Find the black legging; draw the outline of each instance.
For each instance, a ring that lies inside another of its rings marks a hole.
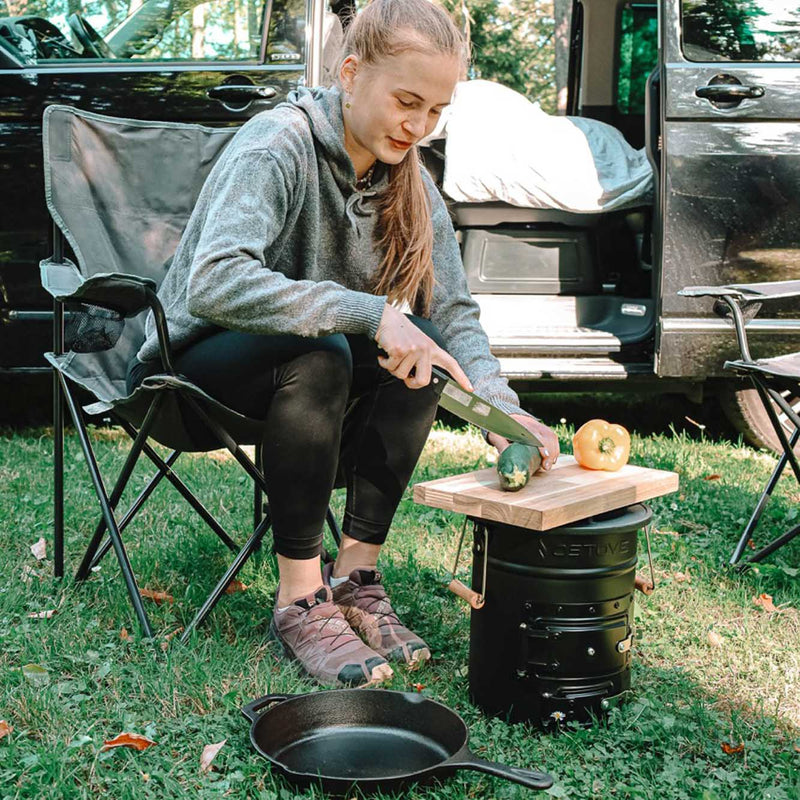
[[[174,358],[176,370],[222,403],[251,418],[265,420],[262,453],[276,553],[293,559],[308,559],[320,554],[325,516],[334,485],[347,487],[343,531],[363,543],[382,544],[433,423],[438,397],[430,386],[413,390],[378,365],[378,345],[365,335],[333,335],[316,339],[289,335],[258,335],[222,330],[188,347]],[[130,391],[148,375],[160,371],[159,363],[134,361],[127,377]],[[410,315],[411,321],[444,348],[442,337],[431,321]]]

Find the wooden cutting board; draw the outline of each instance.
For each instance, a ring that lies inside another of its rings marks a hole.
[[[527,486],[517,492],[502,491],[495,467],[417,484],[413,488],[413,500],[420,504],[452,511],[483,519],[536,530],[547,530],[598,514],[671,493],[678,489],[678,475],[673,472],[642,467],[630,464],[615,472],[587,470],[579,466],[571,455],[561,455],[556,464],[549,472],[540,472],[531,477]]]

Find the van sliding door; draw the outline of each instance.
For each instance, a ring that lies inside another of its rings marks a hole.
[[[735,340],[727,324],[712,314],[708,300],[680,298],[676,291],[689,284],[713,285],[800,278],[800,84],[800,0],[662,0],[662,172],[663,244],[660,279],[660,314],[657,345],[657,371],[660,376],[691,377],[722,375],[723,361],[736,355]],[[772,319],[758,318],[751,327],[754,353],[771,355],[800,348],[800,312],[785,307]]]

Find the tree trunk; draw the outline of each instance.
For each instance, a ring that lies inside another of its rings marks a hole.
[[[569,52],[569,41],[571,20],[572,0],[554,0],[555,63],[556,81],[557,113],[562,115],[566,114],[567,102],[567,91]]]
[[[234,7],[234,36],[235,58],[249,58],[251,55],[250,51],[249,30],[248,9],[246,4],[246,0],[236,0]]]
[[[205,9],[203,5],[198,5],[192,11],[192,40],[191,51],[193,59],[201,60],[204,56],[204,39],[205,17]]]

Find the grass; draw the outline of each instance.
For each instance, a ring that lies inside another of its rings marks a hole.
[[[549,796],[567,798],[658,798],[662,800],[795,800],[800,797],[800,538],[745,575],[728,571],[725,562],[775,461],[772,455],[745,447],[732,436],[713,441],[694,423],[654,429],[651,410],[635,403],[620,411],[634,434],[632,462],[680,472],[681,492],[652,502],[656,522],[652,542],[658,588],[651,597],[636,596],[632,692],[628,702],[591,727],[547,733],[483,716],[468,700],[469,612],[445,589],[463,518],[413,504],[410,489],[398,512],[382,566],[394,601],[431,645],[436,659],[415,674],[399,668],[390,688],[408,690],[413,683],[462,714],[471,731],[471,748],[485,758],[547,770],[557,778]],[[154,646],[140,637],[112,555],[83,586],[51,577],[50,432],[39,429],[0,433],[0,718],[14,727],[0,742],[0,798],[262,798],[323,797],[319,789],[297,794],[253,752],[239,707],[261,693],[313,691],[314,687],[265,639],[277,573],[267,547],[241,574],[247,590],[226,597],[188,647],[164,636],[185,624],[223,569],[227,551],[185,511],[171,487],[160,488],[127,534],[129,553],[141,585],[173,594],[175,604],[147,605],[160,634]],[[228,457],[184,457],[183,477],[242,538],[250,520],[251,492]],[[413,478],[415,482],[486,466],[491,453],[476,434],[436,426]],[[92,492],[75,437],[68,437],[67,567],[73,571],[97,519]],[[463,771],[445,783],[411,790],[405,796],[441,800],[534,796],[514,784]],[[769,507],[761,536],[783,529],[785,520],[797,517],[799,490],[786,478]],[[117,429],[96,429],[97,456],[105,469],[121,463],[127,443]],[[570,404],[544,404],[538,409],[559,432],[565,451],[581,412],[564,411]],[[143,752],[126,749],[101,751],[103,742],[124,730],[145,735],[159,743]],[[200,773],[199,760],[204,745],[226,740],[209,772]],[[752,602],[762,592],[771,595],[779,611],[769,614]],[[37,562],[29,548],[42,536],[48,541],[47,558]],[[49,620],[28,615],[57,608]],[[725,753],[722,744],[745,747],[739,752]],[[467,581],[467,556],[462,556],[461,578]],[[337,492],[333,505],[341,512],[344,497]],[[47,672],[22,669],[32,663]]]

